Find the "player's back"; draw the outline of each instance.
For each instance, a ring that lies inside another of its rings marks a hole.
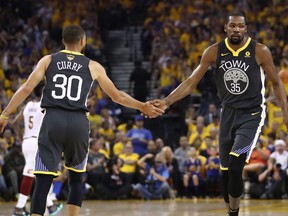
[[[23,138],[26,139],[24,138],[38,137],[43,118],[43,114],[41,111],[40,102],[35,101],[31,101],[27,103],[23,111],[24,123],[24,127],[25,129]]]
[[[60,108],[68,110],[73,110],[75,111],[79,110],[88,111],[86,104],[87,99],[93,80],[90,73],[89,66],[90,59],[86,57],[80,53],[76,52],[72,52],[67,50],[60,51],[51,55],[51,61],[48,67],[45,75],[46,77],[46,84],[43,91],[43,95],[42,100],[41,107],[46,108]]]

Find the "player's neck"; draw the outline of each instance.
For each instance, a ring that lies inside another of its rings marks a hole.
[[[240,44],[232,44],[228,39],[228,43],[231,48],[236,51],[237,50],[245,45],[249,37],[247,36],[245,36],[241,42]]]
[[[65,46],[65,50],[73,52],[76,52],[81,53],[81,49],[82,51],[81,47],[80,47],[77,45],[68,45],[70,46]]]

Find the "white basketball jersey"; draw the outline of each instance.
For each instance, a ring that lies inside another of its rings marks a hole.
[[[41,111],[40,102],[33,101],[29,101],[31,102],[28,102],[23,111],[24,121],[24,126],[25,128],[24,135],[23,139],[27,138],[36,137],[38,138],[39,133],[43,118],[44,114]]]

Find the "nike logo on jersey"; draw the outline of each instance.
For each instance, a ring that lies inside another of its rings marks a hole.
[[[256,115],[260,112],[254,112],[256,113],[251,113],[252,116]]]
[[[230,54],[229,53],[221,53],[221,56],[225,56]]]

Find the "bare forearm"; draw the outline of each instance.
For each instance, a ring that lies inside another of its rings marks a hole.
[[[28,88],[24,83],[16,92],[13,96],[5,109],[4,109],[2,113],[3,115],[8,117],[11,113],[15,111],[20,104],[30,95],[33,89]]]
[[[182,83],[172,92],[165,98],[164,99],[165,103],[166,101],[166,105],[170,106],[170,105],[183,98],[190,94],[192,90],[194,87],[194,85],[191,85],[190,80],[190,78],[188,78]]]
[[[274,84],[273,87],[274,92],[276,97],[277,97],[279,105],[283,113],[287,113],[287,98],[285,90],[282,84],[282,83],[279,82],[278,84]]]
[[[122,105],[125,106],[136,109],[141,111],[144,105],[144,103],[136,100],[129,95],[123,91],[120,91],[118,97],[114,98],[113,97],[113,101]]]
[[[144,167],[145,160],[148,159],[144,156],[138,160],[137,163],[140,167]]]
[[[154,175],[158,180],[162,182],[166,182],[166,178],[162,176],[159,174],[155,173]]]
[[[258,176],[258,180],[259,182],[263,182],[266,178],[269,173],[269,170],[268,169],[266,170]]]
[[[136,163],[136,161],[132,160],[127,160],[126,159],[125,164],[131,165],[135,165]]]

